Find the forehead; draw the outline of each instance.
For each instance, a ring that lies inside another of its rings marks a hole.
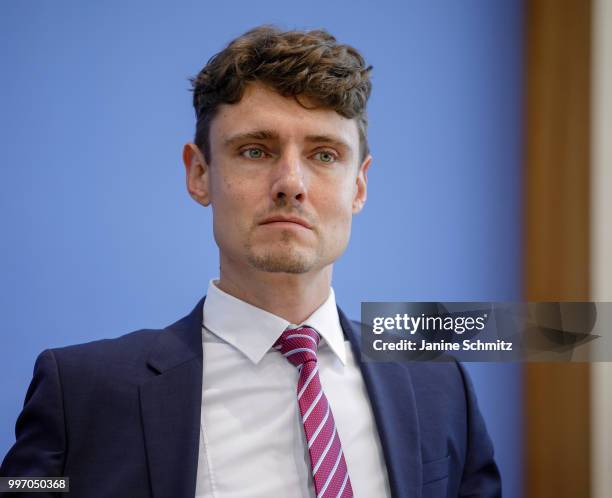
[[[333,136],[346,143],[354,150],[358,150],[359,134],[356,119],[345,118],[332,109],[319,107],[315,107],[315,103],[304,97],[299,97],[301,104],[293,97],[285,97],[281,95],[272,88],[260,82],[255,82],[247,85],[241,100],[234,104],[221,104],[211,124],[210,134],[213,141],[217,139],[222,140],[230,134],[247,133],[262,129],[267,130],[273,130],[282,140],[299,139],[307,136],[320,135]]]

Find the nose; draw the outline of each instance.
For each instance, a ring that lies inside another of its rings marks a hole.
[[[304,201],[306,196],[306,187],[304,175],[304,168],[301,162],[300,154],[295,150],[288,150],[279,157],[274,173],[271,192],[274,203],[280,207],[286,205],[297,207],[301,205]]]

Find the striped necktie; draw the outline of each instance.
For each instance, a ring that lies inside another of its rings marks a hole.
[[[297,386],[297,398],[307,441],[313,477],[317,498],[352,498],[353,493],[341,444],[329,403],[323,391],[320,380],[317,359],[317,353],[320,337],[316,331],[308,326],[294,329],[286,329],[273,347],[280,351],[299,370],[299,378]]]

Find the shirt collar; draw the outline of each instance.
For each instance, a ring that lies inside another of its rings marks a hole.
[[[284,319],[232,296],[218,288],[215,281],[210,280],[206,297],[203,307],[203,326],[211,332],[240,351],[254,363],[258,363],[270,349],[286,328],[295,326]],[[317,330],[323,339],[319,347],[320,349],[326,343],[344,365],[346,362],[346,353],[344,343],[344,334],[339,320],[333,288],[330,287],[330,293],[327,299],[312,315],[298,326],[307,325]]]

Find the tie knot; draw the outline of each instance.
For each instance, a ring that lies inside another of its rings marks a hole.
[[[298,328],[285,330],[281,335],[274,345],[274,348],[278,350],[295,366],[299,366],[309,361],[317,361],[316,354],[320,339],[318,332],[312,328],[304,326]]]

